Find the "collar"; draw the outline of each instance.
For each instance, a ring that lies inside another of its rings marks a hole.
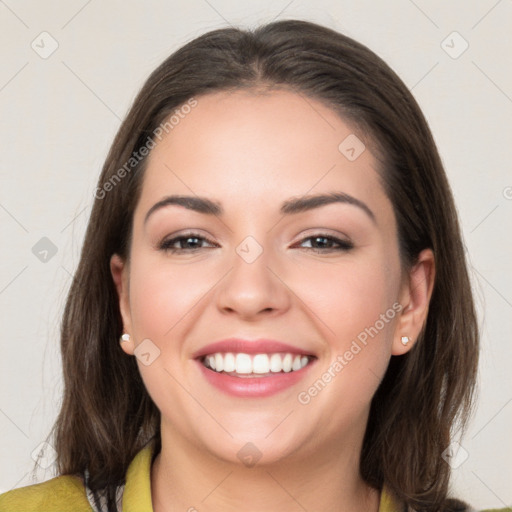
[[[127,473],[123,497],[123,505],[122,510],[126,512],[153,512],[151,496],[151,481],[150,479],[153,456],[154,445],[152,444],[139,451],[130,464]],[[379,512],[400,512],[403,508],[385,485],[380,494]]]

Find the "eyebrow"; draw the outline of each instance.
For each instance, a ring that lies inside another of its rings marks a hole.
[[[376,220],[375,213],[362,201],[352,196],[342,192],[331,192],[333,193],[312,195],[289,199],[284,202],[280,209],[281,214],[286,215],[290,215],[312,210],[327,205],[335,203],[341,203],[355,206],[364,211],[375,224]],[[220,203],[204,197],[195,196],[173,195],[165,197],[153,205],[146,214],[144,221],[144,225],[150,216],[157,210],[170,205],[177,205],[196,212],[209,215],[222,216],[224,211]]]

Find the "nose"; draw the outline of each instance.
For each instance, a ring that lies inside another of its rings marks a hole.
[[[237,249],[232,261],[232,267],[224,279],[218,284],[216,300],[218,309],[221,313],[235,315],[247,321],[256,320],[264,316],[281,314],[289,309],[291,300],[290,291],[276,269],[276,261],[271,259],[270,250],[265,250],[261,246],[261,253],[255,260],[253,253],[250,258],[243,252],[243,246]],[[253,251],[254,247],[249,246],[249,250]]]

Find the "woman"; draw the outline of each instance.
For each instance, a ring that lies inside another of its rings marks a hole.
[[[48,482],[9,492],[0,498],[0,510],[155,510],[335,511],[470,510],[469,506],[447,497],[452,428],[465,426],[471,406],[477,365],[478,333],[460,232],[450,189],[430,131],[413,97],[392,70],[368,48],[327,28],[301,21],[282,21],[250,31],[226,29],[210,32],[177,50],[149,77],[116,137],[100,177],[79,264],[65,307],[61,333],[65,390],[62,408],[54,429],[59,476]]]

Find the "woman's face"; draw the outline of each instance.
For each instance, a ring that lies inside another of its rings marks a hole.
[[[392,356],[409,350],[400,343],[400,336],[416,334],[405,312],[413,309],[408,277],[402,275],[393,210],[380,182],[375,158],[356,136],[352,128],[321,102],[283,90],[260,94],[253,91],[207,94],[164,136],[150,154],[139,201],[135,211],[129,265],[114,255],[111,267],[119,292],[125,332],[131,333],[132,343],[123,343],[126,353],[135,354],[146,387],[162,415],[163,442],[176,447],[188,446],[225,460],[272,462],[282,458],[332,452],[332,447],[354,451],[362,439],[371,400]],[[175,197],[188,198],[179,204]]]

